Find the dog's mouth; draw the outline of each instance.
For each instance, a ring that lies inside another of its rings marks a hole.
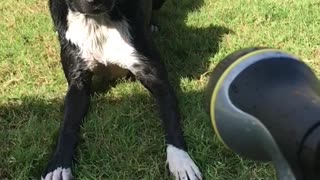
[[[107,8],[102,5],[98,5],[100,6],[93,7],[91,10],[83,12],[82,13],[90,15],[99,15],[107,12],[111,10]]]

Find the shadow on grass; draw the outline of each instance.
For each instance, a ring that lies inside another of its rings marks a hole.
[[[37,151],[38,148],[45,150],[48,148],[46,147],[42,147],[42,145],[48,145],[48,143],[44,143],[43,141],[48,138],[48,134],[42,132],[50,132],[50,129],[44,129],[44,124],[50,125],[54,122],[58,123],[58,119],[62,117],[60,109],[61,105],[61,100],[47,100],[36,97],[22,97],[18,99],[12,99],[2,104],[0,102],[0,142],[1,146],[0,151],[0,179],[15,179],[23,174],[23,178],[30,177],[35,174],[35,167],[39,168],[42,160],[41,156],[44,152]]]
[[[103,179],[136,179],[169,179],[164,165],[165,159],[165,149],[163,133],[156,111],[153,100],[145,94],[136,93],[124,95],[116,99],[105,97],[94,97],[90,111],[80,134],[81,140],[78,149],[77,160],[81,162],[76,166],[75,176],[79,178],[84,177],[95,177],[99,176]],[[0,143],[4,145],[0,149],[0,159],[1,163],[0,170],[0,179],[14,179],[18,177],[39,178],[54,149],[63,112],[63,99],[45,99],[38,97],[24,97],[0,106],[0,116],[2,120],[1,126],[5,132],[1,135]],[[191,92],[183,95],[181,101],[183,114],[187,114],[184,125],[186,133],[186,140],[191,147],[191,152],[195,160],[203,170],[215,161],[223,162],[223,157],[231,156],[222,151],[224,155],[217,159],[216,150],[220,148],[214,141],[210,122],[205,120],[207,115],[202,111],[201,102],[202,93]]]
[[[155,34],[155,39],[156,43],[159,48],[162,55],[162,58],[165,63],[171,78],[176,86],[178,86],[181,78],[199,79],[201,75],[207,71],[208,67],[209,59],[212,58],[219,49],[219,43],[221,42],[221,38],[225,35],[232,32],[231,30],[225,27],[212,25],[205,27],[195,27],[186,24],[186,19],[188,18],[188,14],[192,12],[197,12],[203,4],[203,0],[191,1],[168,0],[162,10],[158,15],[158,17],[160,28],[160,32]]]
[[[78,148],[79,152],[77,158],[81,163],[76,166],[76,176],[79,176],[78,172],[86,172],[90,166],[90,175],[95,177],[103,174],[102,179],[129,179],[134,176],[137,179],[165,179],[167,178],[164,166],[165,161],[163,132],[156,111],[153,100],[145,94],[136,93],[124,95],[116,99],[105,97],[94,97],[92,103],[91,110],[84,124],[84,129],[80,133],[81,141]],[[63,112],[63,99],[44,99],[40,97],[24,97],[20,99],[12,101],[0,106],[1,127],[4,133],[0,133],[1,137],[0,142],[3,146],[0,149],[0,161],[2,162],[0,168],[0,179],[14,179],[18,177],[26,177],[38,179],[41,173],[54,150],[54,149]],[[188,113],[186,120],[185,126],[187,133],[187,140],[192,147],[196,161],[205,168],[209,161],[213,161],[212,154],[216,148],[210,137],[212,132],[208,121],[203,122],[205,115],[201,110],[200,93],[191,92],[190,94],[186,94],[181,100],[181,104],[189,104],[191,100],[194,105],[183,108],[184,113]],[[203,149],[211,150],[204,152]]]

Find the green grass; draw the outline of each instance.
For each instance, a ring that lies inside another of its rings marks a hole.
[[[239,1],[229,0],[169,0],[160,13],[159,22],[161,29],[155,36],[159,48],[167,65],[171,80],[176,88],[180,102],[186,138],[190,149],[190,153],[200,167],[206,179],[221,180],[275,179],[275,173],[271,165],[249,161],[238,156],[226,149],[214,134],[210,121],[203,107],[203,91],[207,82],[207,72],[212,70],[219,61],[229,53],[240,48],[251,46],[269,46],[282,49],[299,56],[315,70],[316,74],[320,76],[320,44],[320,3],[313,0],[243,0]],[[58,45],[48,12],[47,2],[43,0],[6,0],[0,4],[0,151],[0,179],[38,179],[52,153],[62,115],[62,105],[67,86],[60,66]],[[75,166],[76,176],[80,179],[169,179],[165,167],[165,151],[162,128],[152,98],[138,82],[123,82],[106,94],[93,98],[91,109],[81,133],[82,141],[79,147],[77,159],[80,163]]]

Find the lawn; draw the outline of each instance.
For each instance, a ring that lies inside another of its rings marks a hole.
[[[240,157],[225,148],[214,134],[210,121],[203,107],[203,92],[207,82],[208,74],[223,57],[235,50],[250,46],[268,46],[282,49],[299,56],[320,75],[320,32],[320,2],[312,0],[168,0],[159,14],[159,24],[162,30],[154,35],[169,72],[170,78],[177,92],[181,107],[186,138],[191,156],[193,157],[207,179],[218,180],[242,180],[275,179],[275,171],[270,164],[254,162]],[[0,3],[0,179],[38,179],[53,150],[58,133],[59,124],[62,118],[62,105],[67,86],[59,61],[59,48],[50,17],[46,0],[7,0]],[[162,129],[153,100],[146,90],[137,82],[127,82],[123,80],[107,93],[92,98],[91,110],[81,131],[81,142],[77,157],[78,164],[74,167],[77,179],[170,179],[165,168],[165,149]]]

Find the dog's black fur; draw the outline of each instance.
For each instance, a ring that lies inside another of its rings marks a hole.
[[[71,168],[78,139],[78,134],[80,127],[89,107],[92,79],[94,72],[87,67],[87,62],[79,56],[79,48],[65,37],[68,29],[68,23],[67,16],[69,10],[91,15],[107,12],[111,21],[116,22],[125,19],[130,27],[131,42],[137,53],[145,58],[138,59],[143,62],[128,70],[151,92],[157,103],[165,131],[165,135],[166,143],[178,148],[186,151],[186,147],[180,122],[180,117],[178,103],[175,93],[169,82],[164,64],[161,62],[159,53],[152,41],[151,32],[149,27],[152,11],[160,9],[165,0],[49,0],[49,5],[54,25],[58,34],[58,38],[61,48],[61,60],[64,72],[69,86],[65,99],[64,114],[64,118],[62,123],[58,141],[55,152],[45,171],[43,173],[42,178],[59,167],[66,168]]]

